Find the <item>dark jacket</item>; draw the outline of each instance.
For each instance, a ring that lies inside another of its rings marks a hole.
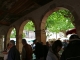
[[[43,57],[44,55],[44,49],[42,44],[38,42],[37,41],[35,48],[35,52],[34,52],[36,56],[37,59],[39,59]]]
[[[28,44],[24,45],[23,48],[24,48],[26,52],[25,51],[26,55],[26,58],[23,60],[32,60],[32,55],[33,51],[32,53],[32,47]]]
[[[8,60],[20,60],[20,54],[16,47],[14,45],[10,50],[8,54]]]
[[[60,60],[80,60],[80,40],[73,40],[75,41],[71,41],[63,52]]]

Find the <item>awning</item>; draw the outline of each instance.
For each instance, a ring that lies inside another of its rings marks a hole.
[[[74,29],[68,30],[66,33],[66,35],[71,34],[77,34],[75,27]]]

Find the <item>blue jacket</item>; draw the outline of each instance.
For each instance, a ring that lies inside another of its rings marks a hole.
[[[20,60],[20,54],[16,47],[14,45],[10,50],[8,54],[8,60]]]

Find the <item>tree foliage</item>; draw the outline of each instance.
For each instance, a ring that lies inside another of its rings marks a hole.
[[[69,10],[59,10],[54,12],[48,17],[48,18],[46,22],[46,27],[45,28],[51,32],[56,32],[65,31],[69,29],[74,28],[73,24],[70,22],[74,21],[74,17],[73,16]],[[35,29],[34,25],[32,21],[30,21],[24,26],[24,30],[29,31],[34,31]],[[16,34],[16,32],[14,28],[12,32],[15,32],[10,34],[12,35],[10,37],[14,38]],[[25,36],[24,32],[23,34],[23,38]]]
[[[73,24],[70,22],[74,21],[74,17],[73,16],[70,12],[69,10],[59,10],[54,12],[48,17],[48,18],[46,22],[46,29],[52,32],[56,32],[65,31],[69,29],[74,28]]]
[[[24,31],[26,31],[26,33],[30,31],[34,31],[35,30],[34,25],[32,21],[29,21],[24,27]],[[23,38],[27,36],[25,35],[27,34],[23,33]]]
[[[35,30],[34,25],[32,21],[30,21],[25,25],[23,30],[28,31],[34,31]],[[16,32],[15,28],[14,28],[11,33],[10,38],[15,38]],[[23,33],[23,37],[25,37],[25,33]]]
[[[34,31],[35,30],[34,25],[32,21],[30,21],[24,26],[24,30],[29,31]]]
[[[10,38],[15,38],[16,36],[16,32],[15,28],[14,28],[11,33]]]

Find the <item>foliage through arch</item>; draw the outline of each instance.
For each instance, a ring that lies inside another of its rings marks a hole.
[[[73,16],[69,10],[65,10],[61,9],[60,10],[53,12],[48,18],[46,22],[46,29],[52,32],[58,32],[56,33],[63,31],[65,31],[69,29],[74,28],[74,27],[72,23],[74,21],[74,17]]]

